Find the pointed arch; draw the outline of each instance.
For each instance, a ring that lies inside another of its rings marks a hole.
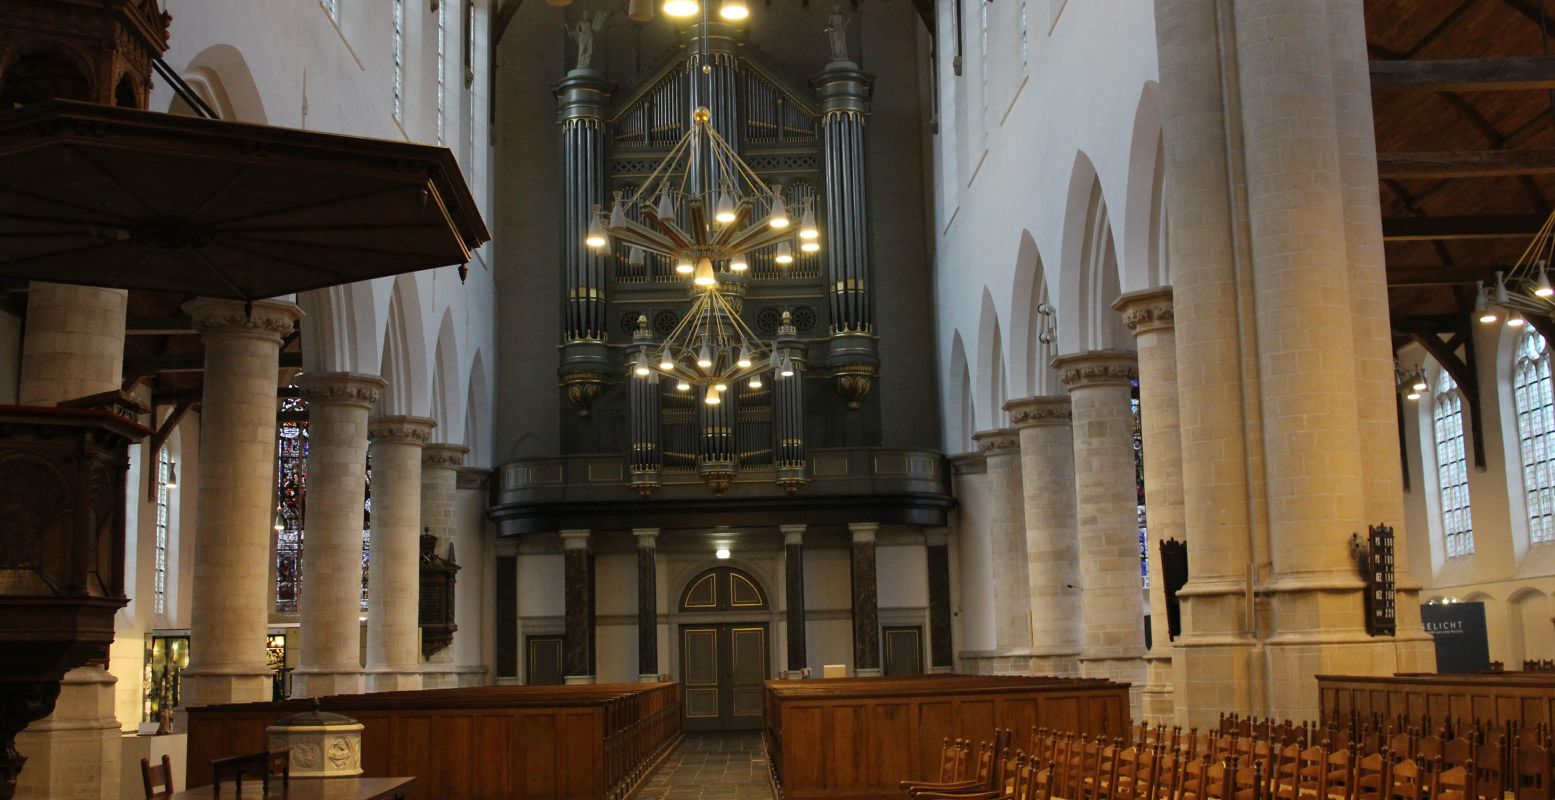
[[[1005,387],[1006,369],[1003,354],[1002,331],[997,310],[990,291],[984,286],[982,298],[982,309],[980,317],[976,375],[978,394],[982,396],[984,405],[979,415],[995,428],[1002,427],[1006,414],[1003,409],[1004,402],[1008,399]]]
[[[1158,83],[1149,80],[1143,86],[1135,114],[1130,150],[1127,195],[1123,211],[1122,284],[1129,292],[1159,287],[1169,283],[1168,266],[1165,257],[1165,209],[1162,203],[1165,176],[1162,131],[1162,93]]]
[[[461,396],[459,389],[464,385],[460,378],[460,364],[459,345],[453,322],[452,308],[445,310],[440,324],[435,346],[432,379],[432,404],[433,416],[438,422],[438,441],[455,442],[455,438],[465,431],[466,398]]]
[[[347,371],[374,374],[382,363],[380,345],[383,339],[379,332],[388,298],[380,299],[371,282],[359,282],[300,293],[297,300],[303,311],[301,343],[305,372]]]
[[[1057,382],[1049,364],[1056,353],[1054,341],[1042,342],[1042,335],[1051,318],[1040,313],[1039,309],[1052,303],[1042,258],[1034,239],[1028,230],[1023,230],[1017,250],[1014,289],[1011,295],[1011,388],[1022,396],[1044,395],[1057,391]]]
[[[491,464],[492,436],[490,428],[490,417],[491,401],[483,353],[477,349],[471,364],[467,389],[464,423],[464,444],[470,450],[465,462],[471,466],[487,466]]]
[[[182,72],[183,76],[224,120],[267,124],[268,118],[252,72],[241,52],[229,44],[218,44],[206,48],[192,58]],[[175,97],[168,108],[171,113],[193,113],[182,100]]]
[[[395,277],[389,302],[387,324],[384,330],[381,368],[380,375],[389,383],[379,403],[383,414],[429,416],[431,409],[426,331],[420,290],[412,274]]]
[[[1103,190],[1092,162],[1083,152],[1077,152],[1070,183],[1063,230],[1059,330],[1062,352],[1132,348],[1132,343],[1120,317],[1110,306],[1121,293],[1121,279],[1111,221]]]
[[[947,402],[945,433],[946,437],[945,450],[952,453],[967,452],[973,449],[971,437],[976,430],[976,417],[969,365],[961,333],[958,329],[953,333],[949,373],[951,380],[946,389],[945,395]]]

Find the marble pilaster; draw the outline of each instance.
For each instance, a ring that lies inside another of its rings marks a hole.
[[[638,660],[639,680],[643,682],[656,682],[659,674],[657,590],[656,542],[661,531],[657,528],[640,528],[633,531],[638,547]]]
[[[802,677],[801,673],[808,665],[804,585],[804,558],[803,539],[807,526],[803,524],[779,525],[784,541],[785,553],[786,641],[787,645],[785,677],[792,679]]]
[[[848,523],[852,542],[851,563],[851,582],[853,610],[854,676],[861,677],[880,675],[880,638],[878,614],[876,553],[876,538],[879,528],[878,523]]]
[[[591,684],[595,682],[593,671],[593,599],[591,533],[587,530],[564,530],[559,533],[562,539],[564,562],[564,616],[565,636],[563,648],[563,664],[565,680],[569,684]]]
[[[952,605],[949,558],[949,532],[947,528],[931,528],[925,531],[926,563],[928,578],[929,607],[930,673],[953,672],[955,667],[954,646],[952,631]]]

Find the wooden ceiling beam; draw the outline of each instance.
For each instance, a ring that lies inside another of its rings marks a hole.
[[[1373,61],[1370,65],[1372,89],[1399,89],[1446,92],[1473,91],[1507,91],[1555,89],[1555,57],[1532,57],[1481,58],[1467,59],[1400,61]]]
[[[1392,218],[1383,220],[1384,240],[1396,242],[1410,241],[1455,240],[1506,238],[1524,238],[1533,236],[1543,224],[1544,217],[1536,215],[1508,215],[1500,216],[1436,217]]]
[[[1504,273],[1511,271],[1509,266],[1465,266],[1441,265],[1424,267],[1390,267],[1387,272],[1387,283],[1390,288],[1398,288],[1440,286],[1470,286],[1480,281],[1492,283],[1498,270]]]
[[[126,320],[126,335],[133,336],[174,335],[192,335],[196,333],[190,320],[185,317],[153,318],[149,317],[143,318],[131,317]]]
[[[1378,155],[1378,176],[1383,180],[1418,179],[1453,179],[1555,174],[1555,147],[1523,150],[1445,151],[1384,153]]]

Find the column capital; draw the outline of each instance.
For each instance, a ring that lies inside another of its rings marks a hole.
[[[463,466],[465,456],[469,453],[469,448],[462,445],[447,443],[430,443],[423,446],[422,462],[424,466],[439,467],[454,469]]]
[[[270,340],[278,344],[294,330],[296,324],[304,315],[295,303],[271,300],[259,300],[247,305],[243,301],[198,297],[185,303],[180,307],[190,318],[196,331],[204,338],[216,335],[228,335],[247,336]]]
[[[397,441],[421,445],[430,441],[431,435],[436,426],[436,421],[430,418],[402,415],[376,417],[369,420],[369,440],[374,441]]]
[[[925,529],[924,533],[926,546],[944,546],[948,545],[949,528],[945,527],[932,527]]]
[[[808,526],[805,524],[787,524],[778,526],[784,538],[784,545],[803,545],[803,538]]]
[[[591,543],[591,531],[587,529],[559,530],[564,551],[588,550]]]
[[[976,451],[948,456],[953,475],[986,474],[986,456],[982,453]]]
[[[1133,351],[1113,350],[1096,350],[1061,356],[1052,359],[1051,367],[1058,372],[1060,380],[1071,390],[1094,386],[1127,384],[1137,377],[1137,356]]]
[[[1152,289],[1122,294],[1111,306],[1120,313],[1126,326],[1137,336],[1141,334],[1172,329],[1174,325],[1173,294],[1170,285]]]
[[[880,524],[872,522],[864,522],[862,523],[848,523],[848,528],[852,537],[853,543],[874,543],[880,526]]]
[[[993,430],[977,432],[972,437],[981,452],[986,456],[1013,454],[1019,454],[1019,440],[1018,431],[1013,428],[1003,428]]]
[[[635,528],[631,530],[636,539],[639,549],[654,549],[656,546],[656,541],[660,533],[660,528]]]
[[[355,406],[369,408],[378,400],[387,385],[386,381],[379,376],[346,372],[325,372],[321,373],[303,373],[297,377],[296,382],[301,391],[301,397],[310,403],[318,403]]]
[[[1036,396],[1008,401],[1004,406],[1004,410],[1009,413],[1012,424],[1018,429],[1055,426],[1070,426],[1072,418],[1071,401],[1067,395]]]

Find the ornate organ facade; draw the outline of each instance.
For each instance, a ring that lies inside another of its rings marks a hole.
[[[873,316],[865,135],[873,80],[851,61],[835,60],[809,81],[794,78],[734,30],[713,23],[706,47],[690,46],[691,33],[634,87],[616,87],[591,68],[575,69],[555,86],[564,165],[563,326],[558,374],[567,400],[576,413],[572,452],[625,455],[622,480],[647,498],[664,484],[701,482],[720,495],[736,482],[775,485],[794,493],[810,480],[810,448],[879,445],[875,384],[881,363]],[[777,186],[790,209],[813,205],[824,245],[818,253],[795,252],[791,263],[780,263],[773,246],[747,254],[748,271],[720,274],[720,287],[748,327],[793,362],[793,375],[770,374],[757,387],[739,380],[716,406],[701,402],[699,386],[687,389],[656,372],[639,376],[629,367],[640,353],[651,357],[691,308],[692,281],[664,257],[619,243],[594,251],[582,243],[593,213],[641,187],[686,132],[695,107],[708,107],[714,127],[768,185]]]

